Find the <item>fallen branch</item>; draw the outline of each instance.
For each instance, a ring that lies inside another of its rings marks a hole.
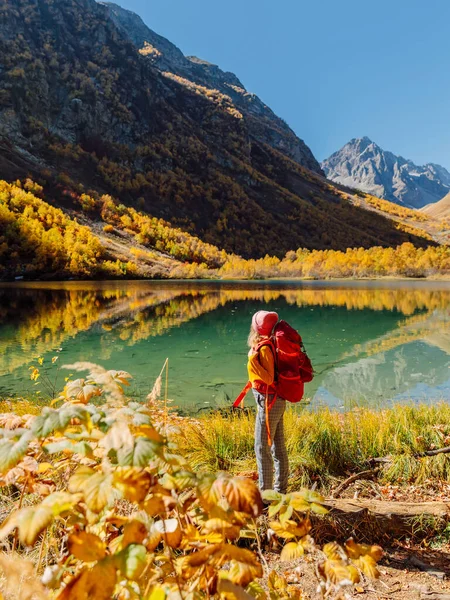
[[[450,446],[446,447],[433,450],[426,451],[413,455],[417,458],[421,457],[434,456],[440,454],[446,453],[450,453]]]
[[[420,452],[422,453],[418,453],[411,455],[415,458],[420,458],[436,456],[437,455],[450,453],[450,446],[445,447],[441,448]],[[392,456],[386,456],[384,457],[376,457],[369,460],[369,464],[383,463],[388,464],[392,462],[393,458]]]
[[[377,474],[380,471],[381,467],[377,467],[377,468],[365,471],[352,475],[338,486],[331,495],[332,499],[338,498],[342,492],[350,486],[353,482],[363,479],[373,479]]]
[[[412,555],[407,560],[408,563],[422,571],[427,573],[442,580],[446,579],[446,574],[444,571],[440,571],[418,559],[416,556]]]

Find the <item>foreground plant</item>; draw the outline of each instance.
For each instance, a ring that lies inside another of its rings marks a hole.
[[[45,568],[39,593],[58,600],[107,599],[172,600],[220,596],[224,598],[269,598],[257,580],[264,577],[260,522],[255,521],[263,512],[263,501],[259,490],[251,480],[222,472],[215,474],[193,471],[171,441],[163,435],[166,423],[154,423],[154,393],[148,405],[129,401],[123,391],[131,376],[123,371],[108,371],[88,363],[78,363],[69,367],[72,371],[89,370],[88,378],[68,382],[61,397],[54,402],[63,404],[57,408],[45,407],[39,416],[2,415],[0,435],[0,462],[1,484],[18,491],[13,510],[0,527],[0,536],[7,550],[18,553],[36,547],[36,572]],[[316,549],[309,535],[311,511],[321,514],[326,511],[318,494],[305,490],[288,496],[272,494],[269,512],[271,531],[282,540],[288,540],[281,553],[281,560],[294,559]],[[332,555],[316,567],[324,595],[328,596],[357,581],[359,571],[376,577],[376,569],[368,572],[364,547],[353,544],[346,554],[352,565]],[[301,598],[300,590],[284,585],[282,576],[271,574],[267,580],[270,598]],[[5,575],[12,571],[0,563]],[[242,547],[244,541],[255,548]]]

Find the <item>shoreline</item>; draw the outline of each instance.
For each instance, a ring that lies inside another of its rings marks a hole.
[[[75,284],[80,283],[145,283],[153,282],[158,283],[178,283],[182,282],[191,283],[267,283],[274,283],[278,282],[285,283],[289,282],[300,283],[325,283],[323,284],[352,282],[356,283],[383,282],[410,282],[414,283],[421,282],[441,282],[446,283],[450,282],[450,274],[443,275],[435,275],[424,277],[390,276],[370,277],[338,277],[322,278],[300,277],[287,277],[247,278],[243,277],[209,278],[118,278],[101,279],[89,278],[84,279],[66,278],[27,279],[23,278],[5,279],[0,279],[0,286],[8,285],[37,284],[71,283]]]

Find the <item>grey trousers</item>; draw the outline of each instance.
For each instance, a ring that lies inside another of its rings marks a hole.
[[[253,393],[257,404],[257,410],[255,432],[255,451],[258,471],[260,491],[272,489],[281,493],[286,493],[288,480],[289,470],[288,454],[285,446],[283,417],[285,410],[286,401],[278,397],[269,412],[269,422],[272,441],[272,448],[268,443],[268,434],[266,424],[266,419],[265,396],[253,389]],[[269,404],[273,397],[269,396]],[[274,480],[274,466],[275,468],[275,483]]]

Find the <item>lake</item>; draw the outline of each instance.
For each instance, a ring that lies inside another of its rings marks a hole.
[[[0,396],[39,394],[45,398],[47,393],[44,383],[35,384],[30,379],[30,368],[42,356],[47,381],[61,389],[68,374],[61,366],[79,361],[95,362],[107,368],[128,371],[134,376],[129,392],[143,399],[152,388],[165,360],[169,358],[169,397],[184,411],[195,412],[209,407],[228,406],[246,382],[247,337],[252,314],[259,309],[273,310],[299,330],[316,371],[316,378],[305,387],[312,407],[322,405],[344,408],[355,404],[376,406],[393,402],[431,402],[450,399],[450,282],[298,282],[286,281],[252,282],[143,282],[85,282],[0,284]],[[50,364],[53,356],[58,356],[57,363]]]

